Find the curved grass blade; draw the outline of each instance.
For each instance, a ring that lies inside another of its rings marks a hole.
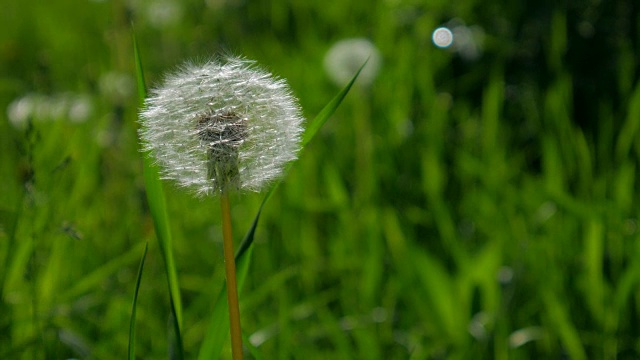
[[[183,348],[181,335],[182,319],[182,306],[177,277],[177,273],[173,257],[172,246],[172,241],[164,194],[157,167],[154,165],[150,154],[144,152],[143,159],[143,172],[148,203],[165,266],[169,290],[174,332],[175,335],[174,344],[177,349],[177,355],[179,359],[183,359]],[[146,87],[144,79],[144,75],[135,34],[132,29],[137,82],[139,99],[141,104],[146,97]]]
[[[147,95],[147,90],[146,83],[144,77],[144,73],[137,43],[137,39],[132,25],[132,39],[134,50],[134,60],[136,72],[136,76],[137,84],[139,105],[142,105]]]
[[[329,118],[332,114],[333,115],[349,91],[368,61],[368,58],[355,74],[353,78],[349,82],[318,114],[309,124],[304,134],[302,142],[302,148],[304,148],[313,138],[319,130]]]
[[[136,332],[135,328],[136,318],[136,308],[140,285],[145,261],[148,249],[148,244],[146,242],[143,255],[139,266],[132,305],[130,320],[129,338],[128,351],[128,360],[135,360],[135,342]]]
[[[210,325],[199,352],[198,360],[214,359],[219,358],[229,333],[229,323],[227,311],[227,303],[226,284],[222,289],[215,303]],[[242,287],[249,267],[255,231],[257,227],[261,213],[266,203],[282,180],[278,180],[271,188],[263,200],[250,228],[238,249],[235,258],[238,270],[237,284],[239,291]],[[320,112],[310,123],[303,137],[302,144],[302,150],[312,140],[322,126],[337,109],[349,91],[367,62],[366,60],[350,81]],[[287,170],[294,164],[290,163]]]
[[[139,259],[139,253],[142,249],[141,242],[127,252],[111,260],[107,263],[87,274],[86,274],[80,279],[58,296],[58,301],[71,301],[89,292],[103,284],[105,280],[122,269],[124,267],[129,265]]]
[[[350,90],[368,61],[368,58],[357,71],[349,82],[318,114],[310,123],[303,136],[302,145],[302,150],[315,136],[319,130],[335,112]],[[252,244],[256,227],[263,208],[265,204],[274,192],[282,180],[278,180],[271,188],[263,200],[257,213],[251,227],[242,242],[236,255],[236,262],[242,256],[244,251]],[[294,163],[289,163],[287,170],[291,167]]]
[[[238,263],[239,259],[243,257],[244,253],[249,249],[253,242],[255,232],[260,216],[265,204],[274,192],[280,182],[278,181],[269,191],[263,200],[255,217],[249,230],[245,236],[238,249],[236,253],[235,258],[236,263]]]

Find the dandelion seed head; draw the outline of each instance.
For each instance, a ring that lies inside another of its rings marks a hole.
[[[140,134],[144,150],[151,152],[160,167],[163,178],[176,181],[180,185],[191,189],[200,195],[207,195],[234,189],[257,191],[280,176],[286,163],[295,159],[300,146],[303,119],[297,101],[284,81],[255,66],[253,61],[232,57],[228,57],[222,60],[210,61],[202,65],[188,63],[173,74],[166,77],[164,84],[151,92],[140,115]]]

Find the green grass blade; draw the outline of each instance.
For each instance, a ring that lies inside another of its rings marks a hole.
[[[128,351],[128,360],[135,360],[135,341],[136,333],[135,329],[136,319],[136,308],[140,285],[145,261],[148,249],[148,244],[146,242],[143,255],[139,266],[132,305],[130,320],[129,338]]]
[[[150,154],[146,153],[143,156],[143,171],[148,204],[153,220],[156,233],[164,261],[168,283],[173,322],[174,331],[176,339],[174,339],[179,358],[183,358],[183,349],[181,337],[182,311],[182,306],[178,283],[177,273],[173,257],[172,246],[172,241],[164,194],[157,167],[154,165]],[[146,96],[146,88],[143,70],[135,35],[132,30],[133,35],[133,39],[137,84],[141,104]]]
[[[570,313],[567,308],[567,304],[562,302],[556,295],[549,290],[545,290],[542,294],[542,299],[544,303],[550,326],[554,328],[560,339],[562,346],[567,353],[569,358],[579,360],[587,358],[583,343],[578,330],[571,321],[570,317]]]
[[[328,103],[309,124],[302,138],[302,147],[304,148],[309,143],[324,124],[336,111],[353,85],[360,74],[361,70],[366,66],[369,59],[367,59],[358,70],[349,83],[335,96]]]
[[[229,333],[229,326],[228,305],[226,283],[225,283],[215,302],[213,311],[211,317],[209,327],[199,351],[197,360],[219,359],[223,347]],[[238,279],[238,286],[240,287],[242,282],[241,279]]]
[[[226,284],[220,293],[214,306],[214,309],[210,325],[204,340],[201,346],[198,358],[200,360],[219,358],[221,352],[229,333],[229,323],[227,309],[227,303]],[[263,200],[250,228],[238,249],[235,258],[237,264],[238,272],[237,282],[239,290],[241,289],[248,271],[255,231],[264,206],[282,180],[278,180],[271,188]],[[320,112],[311,122],[304,134],[302,144],[303,149],[310,142],[330,116],[334,114],[336,110],[346,96],[349,91],[367,62],[366,60],[350,81]],[[227,319],[221,322],[220,319]]]
[[[263,200],[255,217],[249,230],[245,236],[238,249],[235,256],[236,264],[239,260],[248,249],[252,245],[255,233],[256,228],[259,221],[260,216],[265,204],[274,192],[280,182],[278,181],[269,191]]]
[[[630,155],[628,154],[637,138],[637,135],[640,130],[640,84],[638,84],[635,89],[628,105],[628,113],[620,132],[616,146],[616,156],[619,161]]]
[[[94,290],[102,285],[106,279],[120,271],[123,267],[128,266],[139,258],[139,253],[142,244],[138,244],[134,248],[118,257],[113,259],[107,263],[93,271],[85,275],[80,279],[70,288],[58,296],[59,301],[70,301]]]
[[[312,140],[322,126],[335,112],[350,90],[352,86],[367,63],[367,59],[354,75],[347,85],[326,105],[310,123],[304,134],[302,142],[302,149]],[[236,262],[240,258],[245,250],[252,244],[255,231],[257,225],[263,208],[268,200],[275,191],[282,180],[278,180],[271,188],[263,200],[257,213],[251,227],[242,242],[236,255]],[[294,164],[290,163],[287,170]]]
[[[331,115],[333,115],[341,103],[348,93],[368,61],[368,58],[355,74],[353,78],[349,82],[318,114],[309,124],[303,136],[302,145],[303,148],[309,143]]]
[[[133,38],[134,54],[134,59],[136,71],[136,75],[137,85],[139,104],[142,105],[147,95],[147,91],[146,84],[144,77],[144,73],[137,43],[137,39],[136,38],[135,33],[132,29]]]

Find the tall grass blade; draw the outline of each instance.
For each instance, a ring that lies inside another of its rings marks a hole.
[[[132,38],[134,50],[134,60],[136,72],[136,76],[138,95],[139,105],[143,105],[145,99],[147,95],[147,89],[145,80],[144,76],[144,72],[138,47],[137,43],[137,39],[132,24]]]
[[[218,296],[214,309],[209,328],[200,349],[198,360],[218,359],[224,344],[229,333],[229,324],[227,310],[227,290],[225,285]],[[239,291],[241,289],[248,271],[255,231],[257,227],[261,213],[266,203],[281,182],[279,179],[271,188],[263,200],[250,228],[238,249],[235,258],[238,270],[237,283]],[[311,141],[321,127],[335,112],[349,91],[367,62],[366,60],[349,82],[318,114],[310,123],[303,137],[302,144],[302,150]],[[291,167],[293,163],[290,163],[287,169]],[[220,319],[225,319],[225,321],[220,321]]]
[[[140,285],[145,261],[148,249],[148,244],[146,242],[143,255],[139,266],[135,288],[130,319],[129,339],[128,350],[128,360],[135,360],[135,342],[136,332],[135,328],[136,318],[136,308]]]
[[[368,58],[355,74],[353,78],[349,82],[318,114],[308,125],[303,137],[302,144],[303,148],[310,142],[319,130],[329,118],[336,110],[346,96],[357,79],[359,75],[366,65],[368,61]]]
[[[178,359],[183,358],[183,349],[181,337],[182,311],[182,306],[177,277],[177,273],[173,257],[172,246],[172,241],[164,194],[159,176],[157,167],[154,165],[150,154],[146,153],[143,156],[143,169],[146,193],[149,207],[153,220],[156,233],[164,261],[168,284],[172,314],[174,332],[175,336],[174,342],[177,349]],[[138,90],[141,105],[146,97],[146,87],[144,79],[144,74],[135,34],[132,30]]]
[[[587,356],[581,339],[578,331],[570,319],[570,315],[566,307],[566,304],[562,303],[550,290],[545,290],[542,294],[542,298],[544,303],[550,324],[555,330],[559,337],[563,347],[566,351],[569,358],[578,360],[587,359]]]
[[[110,276],[112,276],[124,267],[129,265],[139,258],[139,252],[142,247],[140,243],[134,247],[129,251],[112,260],[93,271],[83,276],[82,278],[75,282],[73,286],[58,295],[59,301],[70,301],[92,291],[100,286]]]
[[[627,116],[619,134],[616,146],[616,154],[618,162],[623,160],[629,153],[633,144],[637,139],[637,135],[640,130],[640,84],[638,84],[629,102]]]

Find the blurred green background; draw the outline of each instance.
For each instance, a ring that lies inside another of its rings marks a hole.
[[[145,242],[151,244],[138,300],[137,353],[140,359],[167,358],[169,300],[164,269],[146,203],[136,131],[137,108],[130,23],[135,27],[149,86],[159,83],[163,74],[188,59],[205,60],[224,52],[245,55],[288,81],[301,102],[306,119],[313,118],[339,89],[323,59],[334,43],[347,38],[368,38],[381,54],[376,79],[353,88],[338,111],[308,147],[267,206],[257,232],[251,267],[241,298],[243,329],[265,359],[627,359],[640,357],[640,265],[638,171],[640,155],[640,88],[639,84],[640,6],[636,1],[517,2],[385,0],[381,1],[265,1],[219,0],[42,1],[2,2],[0,47],[0,359],[117,359],[126,357],[129,320],[136,273]],[[184,343],[186,358],[195,358],[210,321],[213,302],[224,283],[219,205],[216,199],[199,199],[165,181],[184,311]],[[239,242],[260,205],[262,194],[237,194],[232,197],[235,238]],[[432,43],[432,32],[441,25],[454,30],[454,45],[443,50]]]

